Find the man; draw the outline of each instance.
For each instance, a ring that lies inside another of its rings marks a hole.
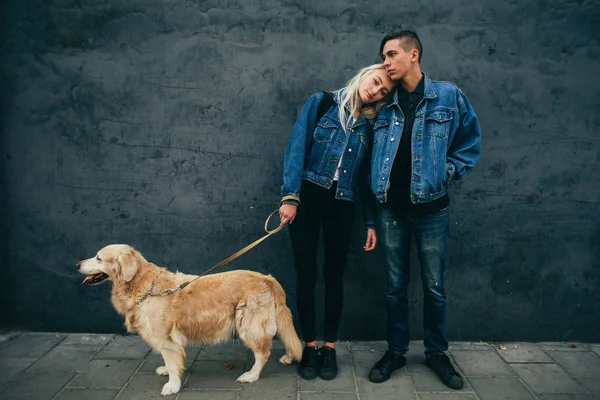
[[[452,83],[432,80],[421,71],[420,64],[423,48],[415,31],[402,31],[385,36],[381,42],[380,51],[387,72],[398,85],[389,104],[381,108],[374,124],[374,141],[371,180],[372,189],[379,202],[379,242],[386,262],[387,276],[386,304],[388,313],[387,330],[388,350],[372,369],[369,376],[371,381],[378,383],[388,380],[393,371],[405,365],[409,342],[409,314],[407,288],[409,281],[409,253],[411,238],[415,238],[419,261],[424,295],[424,327],[426,363],[449,388],[462,389],[463,380],[453,367],[445,352],[448,347],[445,325],[446,299],[444,288],[444,277],[447,233],[449,225],[449,204],[448,185],[450,181],[463,179],[475,165],[479,156],[481,135],[478,120],[465,94]]]

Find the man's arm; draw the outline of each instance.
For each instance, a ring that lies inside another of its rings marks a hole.
[[[481,131],[478,119],[468,99],[464,93],[459,90],[458,104],[459,112],[459,119],[457,129],[453,136],[450,143],[447,155],[447,171],[451,180],[460,180],[466,177],[471,170],[476,164],[479,157],[481,144]]]

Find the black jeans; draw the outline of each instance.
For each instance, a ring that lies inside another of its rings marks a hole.
[[[325,286],[325,328],[324,341],[329,342],[335,342],[340,320],[343,301],[343,275],[352,232],[355,205],[351,201],[335,199],[336,181],[329,190],[303,180],[301,191],[301,203],[298,207],[294,222],[289,226],[293,249],[297,280],[297,306],[304,342],[310,342],[316,340],[315,316],[315,288],[317,276],[317,253],[320,228],[323,228],[324,257],[323,274]]]

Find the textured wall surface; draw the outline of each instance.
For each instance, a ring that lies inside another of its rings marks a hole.
[[[156,264],[198,274],[262,235],[263,220],[279,204],[283,154],[297,113],[311,92],[341,87],[359,68],[377,61],[379,42],[385,33],[400,28],[417,29],[424,44],[423,69],[434,79],[454,81],[465,91],[478,114],[483,130],[482,159],[467,180],[451,185],[451,222],[447,278],[449,336],[455,340],[600,340],[600,176],[598,168],[600,159],[600,8],[594,0],[444,0],[409,1],[305,0],[124,1],[108,0],[6,0],[1,7],[1,154],[2,264],[0,321],[3,326],[34,330],[111,332],[123,330],[123,321],[110,306],[110,284],[84,288],[74,263],[110,243],[130,243]],[[364,232],[358,219],[346,275],[346,299],[340,335],[343,339],[381,339],[385,337],[384,274],[380,253],[363,253]],[[273,274],[286,288],[291,309],[295,310],[294,275],[288,234],[282,231],[225,268],[252,269]],[[410,298],[413,338],[422,337],[422,306],[418,267],[415,262]]]

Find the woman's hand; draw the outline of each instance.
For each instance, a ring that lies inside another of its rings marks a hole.
[[[284,226],[285,224],[290,223],[290,224],[294,221],[296,214],[297,210],[297,206],[292,204],[285,203],[280,206],[279,213],[280,218],[281,222],[280,221],[280,226]]]
[[[376,248],[377,239],[376,232],[374,228],[368,228],[367,231],[367,236],[366,243],[364,247],[365,252],[366,251],[370,251]]]

